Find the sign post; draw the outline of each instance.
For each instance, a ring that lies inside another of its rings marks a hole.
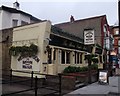
[[[84,45],[89,45],[94,44],[94,30],[92,29],[85,29],[84,32]],[[91,57],[92,59],[92,55],[90,53],[88,56],[88,69],[89,73],[88,78],[88,83],[91,84],[92,83],[91,76],[91,66],[90,68],[92,60]]]

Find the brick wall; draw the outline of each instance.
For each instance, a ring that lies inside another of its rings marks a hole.
[[[11,65],[11,56],[9,54],[9,48],[12,44],[13,33],[13,29],[12,28],[6,29],[0,31],[1,36],[2,34],[2,39],[0,45],[1,52],[0,50],[1,54],[0,55],[1,58],[0,59],[2,60],[1,64],[2,62],[1,66],[2,64],[1,68],[2,67],[1,69],[4,69],[9,70]],[[4,71],[3,70],[3,72],[4,72]]]

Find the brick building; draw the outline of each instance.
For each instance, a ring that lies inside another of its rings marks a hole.
[[[105,48],[104,54],[105,54],[104,58],[104,62],[106,63],[109,62],[109,51],[112,50],[112,35],[110,33],[109,25],[107,21],[106,15],[101,15],[103,16],[99,16],[88,18],[77,20],[76,21],[72,15],[69,22],[66,22],[54,25],[60,28],[65,31],[69,32],[69,33],[81,38],[84,39],[84,31],[88,29],[90,29],[94,30],[95,38],[95,45],[97,45],[97,44],[101,46],[104,50]],[[95,49],[97,49],[96,47]],[[99,53],[98,55],[100,55]]]

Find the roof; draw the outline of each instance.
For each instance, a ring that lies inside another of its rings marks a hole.
[[[30,17],[31,20],[40,21],[41,21],[41,20],[35,17],[30,14],[20,10],[17,10],[17,9],[5,6],[2,5],[0,8],[0,10],[4,10],[11,13],[20,13]]]
[[[30,23],[29,24],[21,25],[13,27],[11,28],[16,28],[26,26],[34,24],[40,23],[48,21],[49,20],[42,20],[42,21]]]
[[[91,17],[83,19],[76,20],[72,23],[83,22],[93,19],[96,19],[104,17],[106,17],[106,15],[103,15],[99,16]],[[55,26],[58,25],[68,24],[72,22],[65,22],[63,23],[55,24]]]
[[[83,43],[83,39],[80,38],[74,35],[64,31],[61,29],[57,27],[53,26],[51,28],[52,33],[65,37],[77,42],[82,43]]]
[[[100,16],[93,17],[77,20],[76,20],[73,22],[66,22],[53,25],[57,27],[58,27],[65,31],[69,32],[69,33],[74,35],[83,39],[84,34],[84,30],[87,29],[93,29],[95,32],[95,36],[100,36],[101,34],[101,28],[102,20],[104,20],[107,24],[106,15],[102,15]]]

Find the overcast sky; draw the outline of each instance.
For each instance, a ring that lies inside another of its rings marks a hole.
[[[96,16],[105,15],[107,16],[107,20],[109,25],[113,25],[118,19],[118,0],[17,0],[20,4],[20,9],[25,12],[29,13],[34,16],[40,19],[45,20],[50,20],[53,24],[65,22],[68,22],[71,15],[73,15],[76,21],[77,20],[92,17]],[[5,5],[11,7],[12,7],[13,2],[17,1],[15,0],[0,0],[1,5]]]

